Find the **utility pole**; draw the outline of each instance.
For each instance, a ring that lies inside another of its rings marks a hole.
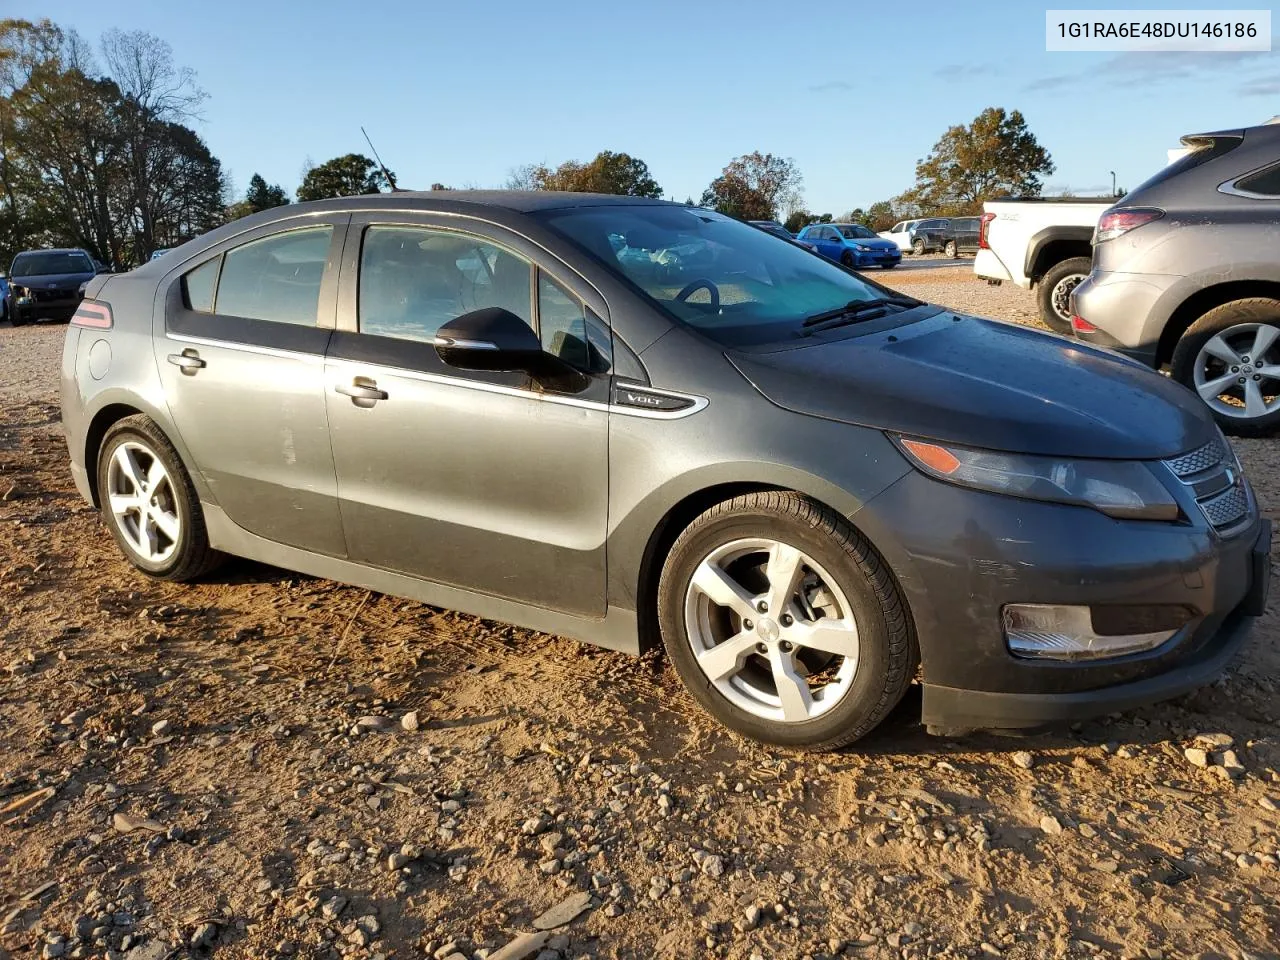
[[[1109,171],[1112,178],[1112,196],[1114,197],[1116,194],[1116,175],[1115,171]]]

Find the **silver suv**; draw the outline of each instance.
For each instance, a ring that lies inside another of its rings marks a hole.
[[[1280,254],[1275,235],[1280,221],[1280,123],[1188,136],[1181,141],[1190,149],[1103,214],[1095,231],[1092,273],[1073,292],[1072,327],[1077,338],[1119,350],[1157,369],[1168,366],[1173,377],[1200,395],[1224,430],[1244,436],[1268,435],[1280,427]]]

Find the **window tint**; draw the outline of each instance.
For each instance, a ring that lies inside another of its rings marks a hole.
[[[608,334],[596,319],[590,318],[581,302],[548,276],[539,271],[538,280],[538,309],[541,340],[544,350],[580,370],[589,373],[605,373],[610,367],[610,348]]]
[[[527,260],[481,238],[455,232],[416,227],[372,226],[366,230],[362,249],[359,285],[359,329],[368,334],[430,341],[443,324],[463,314],[486,307],[503,307],[531,324],[531,265]]]
[[[221,257],[216,257],[183,276],[183,283],[186,305],[191,310],[204,313],[212,313],[214,309],[215,288]]]
[[[304,325],[315,325],[321,283],[332,232],[331,225],[290,231],[246,244],[226,252],[217,290],[215,310],[218,314]]]
[[[1280,165],[1275,165],[1269,168],[1257,172],[1236,181],[1234,185],[1237,189],[1251,193],[1271,197],[1280,197]]]
[[[1184,139],[1183,145],[1189,147],[1189,151],[1164,167],[1131,191],[1133,193],[1148,189],[1210,161],[1225,155],[1233,150],[1243,142],[1241,137],[1228,135],[1208,138],[1191,138],[1190,142]]]

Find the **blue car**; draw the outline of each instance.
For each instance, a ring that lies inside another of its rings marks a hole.
[[[878,236],[868,228],[860,224],[811,224],[803,228],[797,236],[797,240],[811,245],[823,256],[852,268],[877,266],[887,269],[895,267],[902,261],[902,253],[896,243]]]

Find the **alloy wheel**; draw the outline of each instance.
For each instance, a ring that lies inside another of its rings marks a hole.
[[[1274,412],[1280,402],[1280,366],[1276,344],[1280,336],[1280,328],[1264,323],[1243,323],[1231,327],[1209,338],[1197,354],[1193,372],[1195,390],[1211,409],[1225,416],[1242,419],[1255,419]]]
[[[1069,274],[1061,278],[1053,288],[1050,299],[1054,311],[1060,319],[1069,325],[1071,320],[1070,300],[1071,294],[1078,285],[1086,278],[1087,274]]]
[[[859,635],[847,598],[833,578],[811,557],[785,542],[763,538],[735,540],[716,548],[698,564],[687,587],[684,608],[686,634],[700,668],[721,695],[738,707],[762,719],[792,723],[808,721],[832,709],[850,691],[858,663]]]
[[[153,564],[161,564],[168,560],[177,548],[181,533],[181,522],[171,478],[159,456],[142,443],[130,440],[116,447],[108,464],[106,493],[112,517],[128,546],[140,559]]]

